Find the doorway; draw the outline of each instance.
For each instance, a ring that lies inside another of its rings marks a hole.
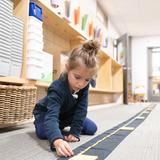
[[[123,100],[124,104],[128,104],[129,100],[129,98],[131,91],[131,62],[130,41],[130,37],[126,34],[123,35],[117,39],[116,38],[116,43],[115,47],[116,51],[116,56],[115,56],[117,61],[123,66]]]
[[[148,100],[154,102],[154,101],[156,102],[160,102],[160,62],[159,64],[160,58],[160,47],[151,47],[149,48],[148,49]]]

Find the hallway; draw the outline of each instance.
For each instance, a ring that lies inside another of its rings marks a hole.
[[[140,125],[130,134],[124,139],[120,145],[116,147],[116,148],[107,158],[107,160],[118,160],[116,159],[123,160],[128,160],[126,159],[135,160],[159,160],[160,158],[159,150],[160,146],[160,128],[158,123],[160,119],[160,109],[159,105],[156,105],[156,106],[151,112],[148,117],[144,120],[144,122]]]
[[[144,121],[134,128],[129,128],[130,132],[127,136],[122,138],[120,142],[116,143],[120,139],[110,139],[109,147],[106,143],[104,151],[110,150],[110,152],[105,158],[102,156],[98,157],[99,160],[105,159],[110,160],[156,160],[160,159],[158,150],[160,146],[159,140],[160,138],[160,127],[157,125],[160,118],[160,111],[159,104],[139,103],[141,104],[119,105],[114,105],[116,104],[93,106],[89,107],[89,111],[88,116],[96,122],[98,126],[98,132],[93,136],[81,136],[81,141],[77,143],[70,143],[71,147],[75,150],[75,154],[78,146],[86,145],[88,141],[92,141],[98,137],[100,137],[103,133],[107,131],[107,137],[114,129],[118,129],[114,126],[119,126],[124,129],[125,122],[130,119],[131,120],[135,119],[134,117],[136,116]],[[7,160],[52,160],[57,158],[54,152],[51,152],[47,141],[37,139],[34,133],[34,127],[32,123],[22,125],[12,129],[1,129],[0,144],[0,159]],[[144,119],[138,115],[139,113],[144,114],[148,113],[146,119]],[[94,152],[94,156],[98,155],[98,153]],[[97,139],[98,142],[101,139]],[[65,159],[64,157],[60,159]]]

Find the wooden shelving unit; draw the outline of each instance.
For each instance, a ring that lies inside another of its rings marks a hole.
[[[53,78],[56,79],[58,78],[61,72],[61,64],[60,57],[61,53],[65,53],[69,52],[72,48],[81,44],[84,40],[91,39],[78,28],[71,23],[70,23],[63,17],[55,12],[53,8],[46,3],[46,1],[40,0],[32,0],[42,8],[43,12],[43,33],[44,51],[54,55],[53,64]],[[90,88],[89,101],[90,104],[96,104],[109,103],[114,101],[113,95],[118,94],[123,94],[123,75],[122,66],[119,64],[108,55],[104,49],[101,49],[98,55],[99,59],[99,66],[98,75],[96,83],[97,83],[96,88]],[[26,70],[27,44],[27,40],[29,12],[29,0],[22,1],[20,0],[13,0],[14,4],[14,12],[15,16],[19,17],[24,23],[24,36],[23,43],[24,41],[23,50],[23,62],[21,78],[17,79],[8,77],[4,78],[0,78],[0,82],[17,83],[25,85],[34,85],[38,87],[42,87],[47,88],[50,84],[45,82],[26,80]]]
[[[122,66],[117,63],[113,60],[112,61],[112,66],[111,64],[112,68],[111,66],[112,70],[112,90],[116,92],[122,92],[123,90],[123,71]]]
[[[25,79],[22,79],[14,77],[0,77],[0,82],[5,83],[9,83],[13,84],[11,83],[16,84],[25,84],[26,83]]]
[[[41,87],[48,88],[51,83],[47,82],[40,81],[36,80],[26,80],[25,83],[27,85],[32,85],[37,87]]]

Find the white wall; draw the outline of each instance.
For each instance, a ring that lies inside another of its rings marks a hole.
[[[147,48],[150,47],[155,47],[160,46],[160,35],[158,38],[158,36],[156,37],[133,37],[132,40],[131,50],[132,54],[132,89],[134,92],[135,87],[139,85],[144,85],[145,89],[146,89],[146,93],[147,93],[148,85],[148,74],[147,57]],[[147,96],[147,94],[145,95]]]
[[[111,39],[112,38],[116,39],[120,37],[120,35],[114,26],[109,17],[108,19],[108,33],[109,31],[108,35]]]
[[[114,40],[120,37],[120,35],[117,31],[110,19],[109,17],[108,20],[108,45],[107,49],[108,53],[111,57],[115,59],[116,57],[115,55],[114,57],[114,53],[115,51],[114,52],[113,42]]]

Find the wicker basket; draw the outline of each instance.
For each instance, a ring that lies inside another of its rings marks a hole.
[[[4,85],[0,85],[0,125],[4,125],[13,124],[19,122],[32,118],[32,111],[36,101],[36,87],[26,86],[22,86]]]

